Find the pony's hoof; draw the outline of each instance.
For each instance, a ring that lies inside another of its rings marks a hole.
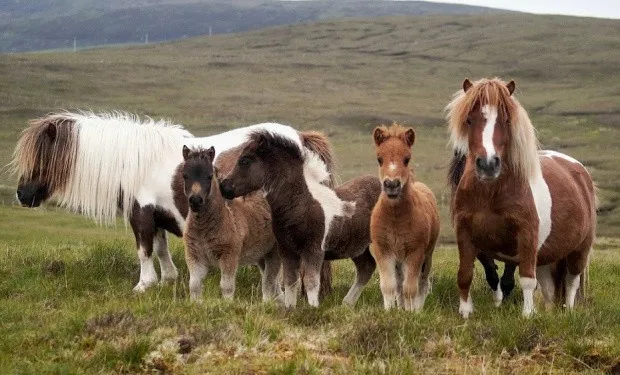
[[[175,283],[178,277],[178,272],[174,272],[176,273],[164,274],[162,274],[160,284],[173,283]]]
[[[524,309],[522,313],[522,316],[525,318],[529,318],[533,316],[535,312],[535,310],[533,309]]]
[[[462,300],[461,301],[459,308],[459,312],[461,316],[465,319],[468,319],[471,314],[473,311],[473,304],[469,301],[466,302]]]
[[[138,293],[143,293],[153,284],[158,282],[156,280],[152,282],[149,282],[139,281],[137,285],[133,288],[133,292]]]

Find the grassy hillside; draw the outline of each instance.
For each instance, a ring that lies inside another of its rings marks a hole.
[[[302,26],[285,26],[243,34],[191,39],[180,43],[68,53],[44,53],[0,56],[0,114],[4,130],[0,136],[0,162],[7,163],[19,131],[29,118],[62,108],[85,108],[97,110],[123,109],[153,116],[165,116],[187,125],[197,134],[204,135],[243,125],[270,120],[292,124],[297,127],[323,129],[331,135],[340,161],[340,174],[344,180],[362,173],[376,173],[370,133],[375,123],[394,120],[417,127],[418,137],[414,152],[416,173],[436,191],[446,223],[448,197],[444,177],[449,156],[442,110],[454,91],[458,90],[464,77],[500,76],[517,81],[517,96],[529,111],[538,130],[543,146],[566,152],[583,161],[591,170],[601,190],[602,211],[599,228],[602,235],[619,235],[620,219],[617,208],[620,192],[617,182],[620,176],[617,165],[620,116],[620,36],[620,22],[588,19],[520,15],[516,16],[422,17],[388,18],[372,21],[327,22]],[[0,176],[0,185],[13,185],[13,180],[5,173]],[[442,238],[450,238],[453,232],[444,224]],[[12,200],[12,193],[6,192],[7,201]]]
[[[620,22],[616,21],[520,15],[404,17],[277,27],[249,33],[189,39],[178,43],[64,53],[39,53],[0,55],[0,165],[7,163],[20,131],[29,119],[59,109],[125,110],[155,117],[167,117],[186,125],[197,135],[211,134],[238,126],[270,120],[291,124],[301,129],[322,129],[330,135],[339,160],[339,173],[343,180],[364,173],[377,173],[370,132],[377,123],[394,120],[416,127],[417,133],[413,164],[419,179],[429,184],[439,199],[442,216],[442,239],[434,260],[434,288],[423,313],[382,312],[377,275],[372,280],[355,309],[339,306],[353,275],[349,261],[337,262],[334,294],[315,311],[302,302],[296,311],[285,311],[273,305],[259,303],[258,271],[245,268],[239,275],[237,300],[229,304],[218,299],[219,274],[210,275],[205,287],[206,303],[197,306],[187,301],[187,274],[180,241],[171,239],[174,258],[183,276],[177,285],[158,288],[138,297],[130,292],[139,275],[130,230],[99,228],[85,219],[49,206],[34,211],[14,206],[15,177],[0,171],[0,373],[116,373],[120,372],[231,373],[409,373],[416,372],[455,373],[601,373],[620,363],[620,292],[620,242],[619,187],[620,85]],[[450,155],[442,109],[466,77],[496,76],[517,80],[517,96],[529,112],[545,147],[569,153],[586,163],[601,189],[600,237],[593,254],[590,278],[592,287],[588,303],[574,312],[541,312],[530,320],[520,318],[521,296],[495,310],[479,268],[473,285],[476,313],[466,324],[457,315],[456,265],[458,261],[447,216],[448,192],[443,178]]]
[[[439,14],[478,14],[503,12],[495,9],[462,5],[433,3],[412,1],[402,2],[369,0],[303,1],[245,0],[241,1],[171,0],[150,0],[140,1],[53,0],[44,2],[22,1],[8,1],[0,6],[0,51],[21,51],[66,48],[72,48],[74,36],[80,48],[96,45],[145,42],[147,33],[149,42],[170,40],[209,34],[209,30],[216,34],[247,31],[273,25],[295,24],[330,19],[404,15]]]

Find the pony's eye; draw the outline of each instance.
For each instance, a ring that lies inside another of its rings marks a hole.
[[[238,164],[243,167],[247,167],[250,163],[250,162],[249,158],[245,157],[239,159]]]
[[[380,157],[378,157],[377,160],[379,165],[381,166],[383,163],[383,159]]]
[[[404,160],[404,165],[406,166],[408,165],[410,161],[410,157],[405,157]]]
[[[184,173],[183,176],[182,174],[183,179],[187,180],[188,179],[188,175]]]
[[[467,125],[470,126],[472,125],[471,121],[468,117],[466,120]]]

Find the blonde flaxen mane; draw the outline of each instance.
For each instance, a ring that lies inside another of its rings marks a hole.
[[[538,153],[539,145],[534,128],[526,111],[516,99],[512,97],[505,82],[498,78],[482,79],[474,82],[467,92],[460,90],[455,93],[452,100],[446,107],[450,138],[450,145],[455,152],[460,155],[468,155],[468,127],[466,121],[470,113],[477,104],[481,107],[485,105],[494,106],[497,110],[500,117],[509,119],[509,140],[507,145],[505,165],[520,178],[527,180],[541,173],[540,164]]]

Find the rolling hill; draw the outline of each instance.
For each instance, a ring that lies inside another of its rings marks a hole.
[[[246,0],[242,1],[156,0],[131,2],[116,0],[112,1],[78,0],[22,1],[13,0],[0,3],[0,52],[9,52],[67,48],[72,48],[75,36],[78,48],[99,45],[152,42],[172,40],[201,35],[241,32],[276,25],[305,23],[330,19],[404,15],[499,13],[494,9],[481,7],[413,1],[346,0],[342,1],[298,1]]]

